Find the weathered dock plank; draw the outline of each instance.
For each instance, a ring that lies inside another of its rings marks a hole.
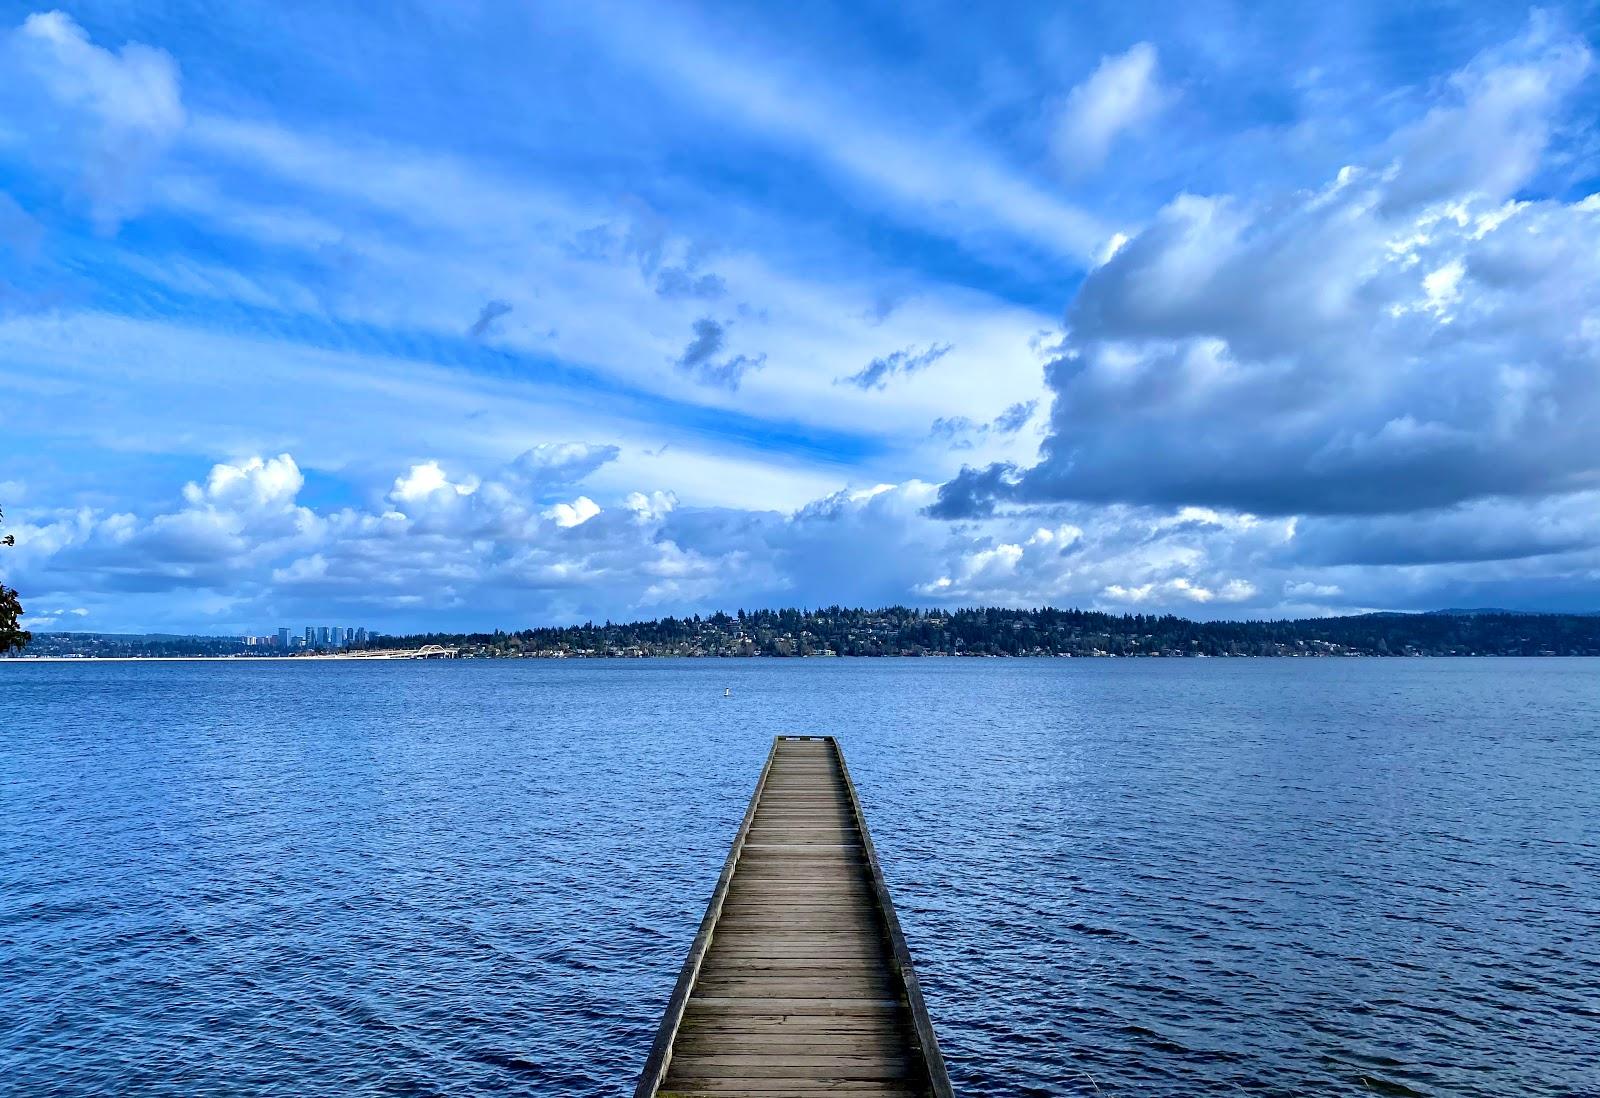
[[[764,767],[660,1026],[636,1091],[636,1098],[779,1098],[843,1095],[880,1098],[952,1098],[950,1083],[847,767],[833,737],[777,737]]]

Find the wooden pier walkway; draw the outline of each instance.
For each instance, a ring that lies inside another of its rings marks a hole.
[[[826,1095],[884,1098],[952,1098],[950,1084],[844,758],[832,736],[776,738],[663,1018],[635,1098],[809,1098]]]

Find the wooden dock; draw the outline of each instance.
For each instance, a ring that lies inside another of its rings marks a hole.
[[[775,740],[662,1020],[634,1098],[809,1098],[823,1095],[952,1098],[950,1083],[847,767],[834,738],[786,736]]]

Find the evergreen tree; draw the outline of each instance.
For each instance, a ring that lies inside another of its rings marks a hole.
[[[31,639],[31,634],[21,628],[20,621],[23,611],[16,591],[0,583],[0,653],[24,647]],[[15,543],[14,534],[0,537],[0,547],[12,547]],[[0,511],[0,521],[3,521],[3,511]]]

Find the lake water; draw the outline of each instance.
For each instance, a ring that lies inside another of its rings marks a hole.
[[[335,662],[0,664],[0,1094],[583,1095],[629,1094],[771,740],[777,732],[837,733],[859,789],[958,1092],[967,1096],[1285,1094],[1600,1095],[1600,660]]]

